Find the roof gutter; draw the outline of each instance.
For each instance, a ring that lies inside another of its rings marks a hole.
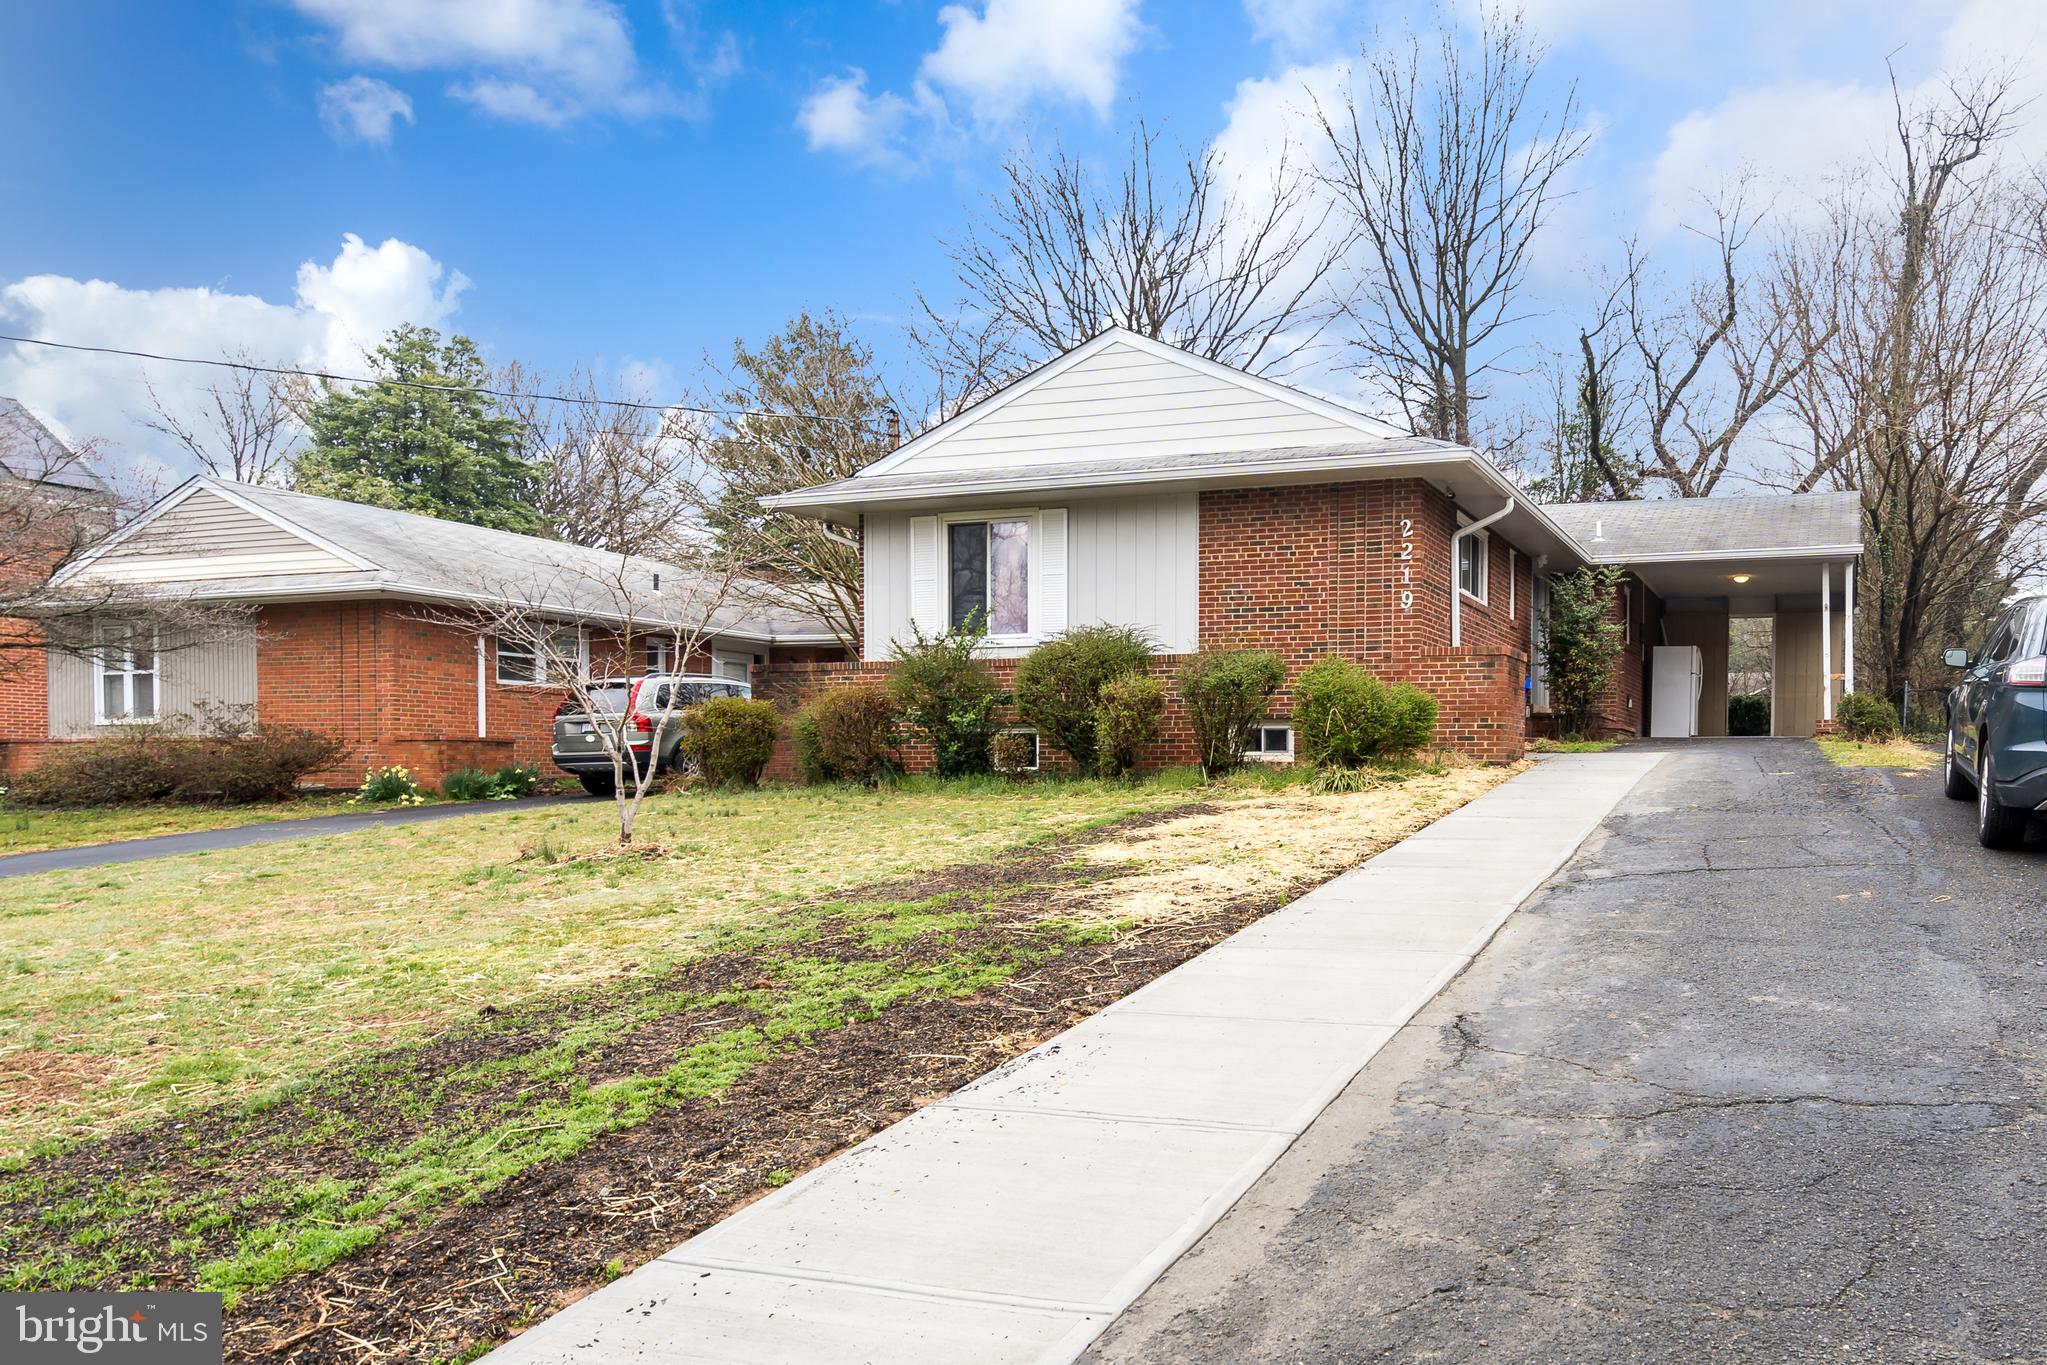
[[[1509,515],[1516,509],[1516,499],[1510,495],[1501,508],[1485,517],[1456,529],[1450,540],[1450,566],[1452,571],[1451,596],[1450,644],[1453,649],[1461,646],[1461,600],[1463,591],[1458,580],[1458,549],[1460,541]]]

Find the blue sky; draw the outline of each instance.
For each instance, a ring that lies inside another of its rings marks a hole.
[[[941,243],[989,188],[1004,151],[1028,136],[1090,156],[1111,155],[1139,115],[1193,146],[1216,140],[1251,173],[1298,123],[1307,90],[1331,91],[1373,33],[1432,23],[1432,6],[1301,0],[1161,4],[1156,0],[1009,0],[793,5],[577,0],[315,0],[179,5],[75,0],[0,11],[0,332],[209,356],[236,348],[290,363],[343,367],[387,326],[407,317],[474,335],[490,355],[557,370],[582,361],[677,399],[735,336],[759,338],[801,308],[840,308],[893,360],[916,286],[946,293]],[[1882,139],[1889,106],[1882,61],[1892,51],[1908,91],[1946,65],[2047,57],[2047,25],[2037,0],[1814,0],[1810,4],[1536,0],[1526,17],[1552,46],[1544,77],[1552,98],[1575,78],[1596,140],[1539,254],[1524,345],[1564,336],[1588,276],[1629,232],[1681,269],[1691,196],[1748,162],[1795,217],[1830,172]],[[174,461],[132,418],[146,403],[135,362],[70,358],[0,344],[0,389],[119,456]],[[148,376],[181,403],[197,372],[152,365]],[[1306,380],[1343,392],[1340,355]]]

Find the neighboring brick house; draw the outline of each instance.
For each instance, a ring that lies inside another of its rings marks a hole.
[[[770,499],[771,505],[858,530],[865,560],[864,644],[859,664],[769,670],[763,685],[788,698],[853,677],[885,675],[895,642],[980,613],[991,629],[985,650],[1002,678],[1033,645],[1076,625],[1102,622],[1141,627],[1157,641],[1160,674],[1195,650],[1248,645],[1278,652],[1293,675],[1326,654],[1356,660],[1383,678],[1413,681],[1440,699],[1439,743],[1494,762],[1517,759],[1547,710],[1537,623],[1549,577],[1593,563],[1622,563],[1629,573],[1619,602],[1628,633],[1599,722],[1605,732],[1644,733],[1660,645],[1667,665],[1709,671],[1715,625],[1723,674],[1728,615],[1787,613],[1799,638],[1809,617],[1806,709],[1787,708],[1778,733],[1812,733],[1853,673],[1842,624],[1852,611],[1852,567],[1859,552],[1859,501],[1851,494],[1560,507],[1539,505],[1477,451],[1412,435],[1347,407],[1113,328],[938,425],[852,478]],[[1276,701],[1274,732],[1252,737],[1259,758],[1291,758],[1286,695]],[[1191,760],[1193,739],[1174,705],[1154,763]],[[1725,715],[1707,716],[1694,692],[1695,732],[1713,734]]]
[[[130,639],[117,614],[107,621],[107,644],[83,657],[51,651],[42,667],[0,678],[0,772],[31,765],[54,747],[90,737],[121,721],[189,716],[215,706],[254,709],[255,719],[331,732],[352,746],[346,766],[317,778],[328,785],[353,785],[367,766],[399,763],[431,783],[453,768],[547,761],[552,714],[565,689],[536,649],[496,637],[475,613],[507,609],[560,622],[563,654],[602,674],[670,664],[677,633],[703,647],[683,668],[746,681],[773,662],[843,658],[845,651],[818,620],[759,607],[752,593],[730,594],[671,565],[401,512],[213,478],[198,477],[59,574],[56,584],[246,607],[245,628],[209,632],[202,640]],[[629,618],[634,658],[621,658]]]

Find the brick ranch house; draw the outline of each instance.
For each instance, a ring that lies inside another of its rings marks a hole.
[[[991,629],[985,651],[1004,680],[1034,644],[1073,626],[1107,622],[1144,628],[1156,641],[1161,675],[1194,650],[1248,645],[1278,652],[1292,673],[1331,653],[1428,689],[1441,701],[1438,743],[1490,761],[1515,760],[1549,719],[1538,626],[1551,576],[1591,564],[1623,565],[1627,577],[1612,610],[1625,622],[1625,642],[1598,719],[1604,733],[1645,734],[1658,646],[1697,646],[1696,666],[1696,734],[1723,734],[1729,618],[1772,616],[1778,655],[1774,734],[1809,735],[1830,722],[1836,698],[1853,684],[1853,573],[1861,551],[1859,497],[1852,493],[1540,506],[1475,450],[1416,436],[1332,402],[1113,328],[1037,369],[847,479],[778,496],[770,505],[853,530],[864,548],[864,641],[860,661],[818,665],[778,659],[762,681],[785,698],[887,671],[895,642],[981,613]],[[1270,726],[1250,739],[1258,758],[1292,757],[1284,694]],[[1154,763],[1192,762],[1192,735],[1174,706]]]
[[[750,680],[773,664],[846,657],[821,621],[750,605],[701,609],[723,595],[707,589],[688,620],[663,621],[661,605],[690,602],[684,569],[538,538],[205,476],[191,480],[53,578],[120,600],[123,593],[246,607],[246,628],[209,631],[199,640],[140,639],[114,614],[91,658],[50,650],[0,676],[0,773],[32,766],[58,746],[92,737],[119,722],[189,716],[210,706],[252,708],[259,721],[304,726],[339,736],[352,747],[346,767],[316,777],[323,784],[353,786],[368,765],[404,764],[429,783],[457,768],[547,762],[553,710],[565,692],[542,650],[461,623],[475,603],[510,600],[520,611],[560,620],[559,654],[605,672],[621,667],[622,602],[633,615],[634,671],[668,665],[672,639],[695,637],[707,616],[713,629],[684,670]],[[640,599],[616,584],[643,580],[650,591]]]

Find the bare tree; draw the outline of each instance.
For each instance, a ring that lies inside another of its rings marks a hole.
[[[1331,231],[1330,207],[1318,203],[1312,180],[1283,148],[1267,183],[1243,188],[1217,151],[1160,156],[1159,134],[1139,124],[1121,166],[1107,178],[1061,148],[1042,158],[1026,148],[1005,162],[1003,188],[989,200],[984,213],[948,250],[961,300],[944,309],[919,295],[925,318],[911,336],[939,380],[942,413],[1114,324],[1253,372],[1273,371],[1315,345],[1332,316],[1325,283],[1348,243],[1344,233]]]
[[[421,610],[418,618],[526,652],[535,660],[540,677],[561,684],[570,708],[584,720],[610,762],[620,847],[630,845],[644,800],[658,778],[658,739],[693,699],[673,685],[639,697],[631,685],[650,649],[658,645],[676,673],[687,671],[754,601],[737,556],[701,538],[667,542],[661,561],[630,555],[562,554],[516,579],[477,580],[466,587],[463,603]],[[635,724],[640,715],[648,718],[647,730]]]
[[[197,416],[184,416],[145,378],[153,415],[143,419],[146,426],[170,438],[209,474],[251,484],[282,482],[305,432],[289,381],[251,369],[230,369],[226,380],[203,388]],[[248,352],[228,352],[224,358],[236,365],[253,365]]]
[[[1518,296],[1533,242],[1562,193],[1562,177],[1588,146],[1573,86],[1553,114],[1533,107],[1533,85],[1544,50],[1530,39],[1518,14],[1489,7],[1482,18],[1478,53],[1467,57],[1458,25],[1446,18],[1430,53],[1419,38],[1363,52],[1355,86],[1336,108],[1317,104],[1316,114],[1331,166],[1319,175],[1363,240],[1372,267],[1356,297],[1345,305],[1362,358],[1358,370],[1382,385],[1418,433],[1470,445],[1474,411],[1483,378],[1501,363],[1495,338],[1525,317]]]
[[[1799,429],[1790,488],[1859,488],[1866,522],[1864,572],[1859,584],[1863,660],[1877,686],[1890,694],[1910,685],[1932,650],[1955,640],[2018,580],[2042,568],[2047,503],[2047,261],[2028,232],[2033,211],[1990,152],[2014,127],[2013,80],[2006,76],[1951,81],[1932,102],[1916,107],[1899,95],[1888,190],[1877,202],[1846,195],[1834,207],[1837,228],[1854,249],[1834,286],[1840,326],[1830,346],[1790,391]]]
[[[198,646],[248,629],[247,607],[199,601],[188,592],[173,587],[125,581],[115,575],[97,574],[83,560],[136,513],[138,505],[95,469],[98,454],[91,445],[71,449],[12,399],[0,399],[0,679],[52,653],[88,658],[101,649],[106,631],[117,628],[123,639],[148,639],[153,653]]]
[[[836,313],[802,314],[756,348],[736,342],[720,399],[740,415],[701,436],[704,462],[703,520],[734,555],[757,569],[764,591],[776,605],[822,619],[842,645],[858,657],[863,589],[860,543],[822,521],[763,508],[762,497],[849,477],[890,452],[899,423],[895,400],[875,366],[873,355]]]
[[[1825,268],[1825,255],[1795,247],[1771,252],[1771,269],[1754,271],[1749,261],[1761,216],[1746,200],[1746,185],[1739,183],[1709,205],[1713,226],[1695,230],[1713,248],[1711,271],[1671,297],[1659,291],[1637,242],[1627,244],[1625,270],[1617,294],[1619,330],[1638,376],[1639,426],[1650,476],[1665,481],[1681,497],[1709,497],[1727,472],[1753,422],[1773,407],[1833,340],[1840,323],[1830,308],[1831,291],[1811,273]]]
[[[502,400],[503,409],[519,423],[520,459],[545,470],[538,504],[553,533],[564,541],[627,555],[647,553],[672,539],[690,514],[693,464],[688,442],[669,434],[667,414],[648,406],[649,395],[625,385],[607,390],[589,370],[577,368],[559,386],[513,361],[499,372],[497,388],[518,396]]]

